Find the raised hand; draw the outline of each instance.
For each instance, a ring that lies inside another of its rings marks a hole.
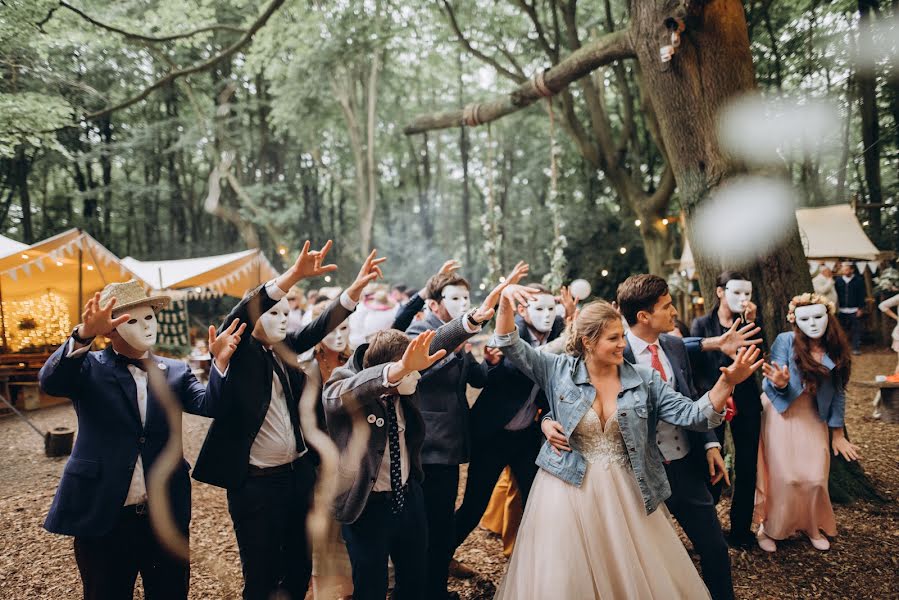
[[[520,304],[525,305],[534,300],[538,290],[520,285],[509,285],[502,290],[502,297],[513,304]]]
[[[743,347],[760,344],[763,341],[759,338],[751,339],[760,333],[761,329],[751,322],[741,327],[742,320],[737,318],[729,329],[718,338],[718,346],[720,351],[731,358],[735,357],[739,349]]]
[[[576,314],[578,298],[572,295],[569,288],[563,285],[560,289],[558,300],[564,308],[565,312],[566,321],[571,319]]]
[[[562,451],[569,452],[571,448],[564,434],[564,430],[561,423],[548,418],[541,421],[541,429],[548,442],[556,453],[560,455]]]
[[[494,316],[496,307],[505,289],[512,287],[521,287],[516,284],[529,273],[529,265],[523,261],[519,261],[503,282],[497,285],[487,296],[484,301],[475,311],[471,316],[480,323],[486,323]]]
[[[725,383],[733,387],[745,380],[764,364],[764,359],[759,359],[760,351],[755,345],[748,348],[740,348],[734,361],[730,366],[719,368]]]
[[[82,315],[82,322],[79,328],[78,336],[82,338],[93,338],[99,335],[106,335],[110,333],[117,327],[130,319],[130,314],[123,314],[115,318],[112,317],[112,312],[117,301],[115,297],[110,298],[104,307],[100,305],[100,292],[97,292],[85,305]]]
[[[775,388],[782,389],[786,387],[789,383],[790,377],[789,367],[785,365],[781,367],[776,363],[770,363],[772,364],[765,363],[762,367],[763,374],[772,384]]]
[[[462,267],[461,262],[455,259],[450,259],[443,264],[437,274],[448,274],[453,273],[457,271]]]
[[[502,350],[494,347],[486,346],[484,349],[484,356],[485,360],[489,365],[494,366],[498,365],[502,361],[503,357]]]
[[[364,261],[356,278],[352,284],[346,290],[347,294],[354,302],[358,302],[365,287],[370,283],[384,276],[379,266],[388,259],[385,257],[377,258],[377,249],[373,249]]]
[[[751,301],[747,301],[744,308],[743,315],[747,323],[751,323],[756,320],[757,316],[757,305]]]
[[[412,340],[400,360],[392,365],[388,371],[388,382],[397,383],[404,377],[412,372],[425,370],[448,354],[444,348],[432,354],[428,351],[436,335],[436,330],[429,330],[422,333]]]
[[[210,325],[208,333],[208,344],[209,350],[212,355],[219,370],[223,371],[227,368],[231,358],[239,345],[242,335],[246,328],[246,323],[241,324],[239,319],[235,318],[229,326],[217,335],[215,327]]]

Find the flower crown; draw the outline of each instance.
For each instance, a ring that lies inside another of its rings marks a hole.
[[[834,304],[826,298],[818,294],[810,292],[792,297],[788,307],[787,321],[794,325],[796,320],[795,311],[797,307],[819,304],[824,305],[830,315],[836,315],[836,310]]]

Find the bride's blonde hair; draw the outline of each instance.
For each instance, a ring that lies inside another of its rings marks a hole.
[[[566,352],[577,357],[585,357],[586,349],[584,342],[585,337],[590,343],[601,336],[610,323],[621,322],[621,316],[617,309],[607,302],[599,300],[588,303],[580,309],[578,316],[569,326],[568,337],[566,345]]]

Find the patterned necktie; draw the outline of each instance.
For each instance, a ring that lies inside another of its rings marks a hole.
[[[394,515],[398,515],[403,512],[405,501],[405,491],[402,484],[401,457],[400,449],[399,432],[395,402],[394,397],[386,397],[386,408],[388,420],[388,442],[390,465],[390,480],[392,492],[392,502],[391,509]]]
[[[664,369],[660,359],[658,353],[659,348],[654,344],[647,346],[647,348],[651,355],[651,364],[652,368],[658,371],[663,381],[667,382],[667,376]]]

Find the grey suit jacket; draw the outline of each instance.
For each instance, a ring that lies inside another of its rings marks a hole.
[[[335,517],[341,523],[354,523],[364,509],[377,478],[387,445],[386,404],[380,399],[386,394],[396,394],[396,388],[386,388],[383,383],[384,364],[362,369],[364,355],[369,345],[363,344],[357,348],[352,358],[344,365],[333,372],[325,387],[323,399],[326,422],[329,434],[340,451],[339,476],[339,488],[334,507]],[[427,426],[419,409],[422,394],[418,390],[414,394],[399,397],[406,421],[405,440],[410,460],[410,478],[421,482],[423,478],[421,453]],[[461,320],[464,316],[439,327],[430,349],[432,353],[444,348],[449,353],[473,335],[465,330]],[[361,458],[351,456],[351,440],[355,424],[358,434],[368,437]],[[440,366],[443,361],[439,361],[432,369]]]

